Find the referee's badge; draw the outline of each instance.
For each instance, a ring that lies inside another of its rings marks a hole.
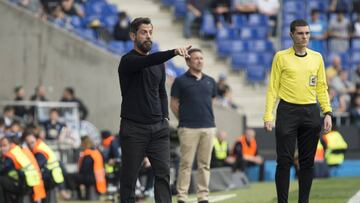
[[[317,76],[313,75],[311,75],[309,81],[309,85],[312,86],[316,86],[317,80]]]

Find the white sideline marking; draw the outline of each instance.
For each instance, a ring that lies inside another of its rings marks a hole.
[[[349,199],[347,203],[360,203],[360,190],[350,199]]]
[[[226,195],[219,195],[209,196],[209,202],[219,202],[224,200],[233,198],[237,196],[236,194],[228,194]],[[197,199],[196,198],[192,198],[188,200],[192,203],[197,203]]]

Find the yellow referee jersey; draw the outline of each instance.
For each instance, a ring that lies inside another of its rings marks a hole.
[[[295,55],[295,51],[292,46],[291,48],[277,52],[274,57],[272,64],[271,74],[267,92],[264,121],[273,121],[273,109],[278,98],[282,99],[287,102],[295,104],[313,104],[319,101],[323,113],[326,112],[332,111],[327,90],[328,89],[326,81],[325,70],[323,60],[321,54],[310,49],[306,49],[306,56],[299,56]]]

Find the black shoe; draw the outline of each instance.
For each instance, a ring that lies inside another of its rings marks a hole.
[[[199,203],[209,203],[209,201],[207,200],[203,200],[201,201],[197,202]]]
[[[177,203],[185,203],[185,201],[179,200],[178,199]]]

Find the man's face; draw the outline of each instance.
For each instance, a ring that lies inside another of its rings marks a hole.
[[[307,47],[307,46],[309,42],[310,35],[310,31],[309,26],[297,26],[296,25],[295,30],[292,34],[291,32],[290,35],[292,38],[294,45],[294,46],[299,47]]]
[[[5,139],[3,139],[0,144],[0,146],[2,154],[4,154],[8,152],[9,150],[10,152],[10,148],[11,146],[9,140]]]
[[[138,30],[135,34],[133,33],[131,33],[131,39],[135,42],[135,46],[142,51],[142,52],[147,53],[151,50],[152,46],[152,36],[153,28],[152,24],[141,24]]]
[[[188,67],[189,65],[189,68],[196,71],[201,72],[204,65],[204,63],[203,54],[201,52],[195,51],[190,54],[190,58],[186,60]]]
[[[34,135],[30,135],[28,136],[27,136],[25,140],[26,142],[26,143],[30,149],[34,149],[34,148],[36,144],[36,139]]]
[[[51,111],[50,115],[50,119],[53,121],[58,121],[58,117],[59,118],[58,112],[54,111]]]

